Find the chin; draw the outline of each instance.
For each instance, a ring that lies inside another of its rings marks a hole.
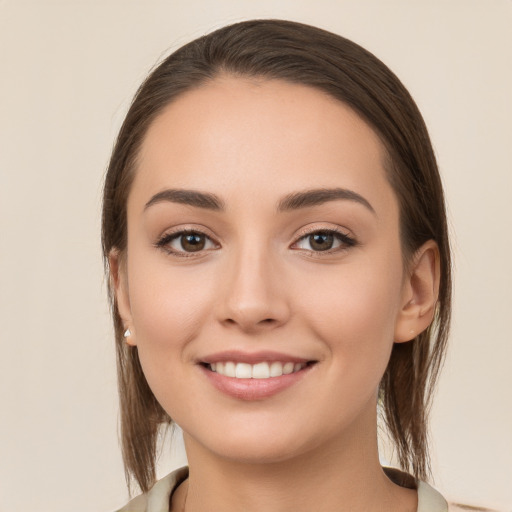
[[[209,433],[205,436],[196,437],[185,433],[185,440],[187,447],[187,451],[195,445],[200,445],[202,450],[206,450],[217,457],[244,464],[269,464],[282,462],[296,458],[312,450],[319,445],[319,437],[298,428],[296,422],[293,428],[283,428],[283,421],[278,425],[253,425],[254,429],[244,426],[215,429],[213,425]]]

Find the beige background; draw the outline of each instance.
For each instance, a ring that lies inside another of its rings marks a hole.
[[[115,364],[100,253],[99,232],[101,181],[112,143],[134,91],[154,62],[182,43],[229,22],[255,17],[287,18],[314,24],[352,38],[378,55],[400,76],[419,104],[429,126],[447,190],[456,261],[454,330],[433,416],[433,441],[436,485],[450,498],[512,511],[512,271],[512,204],[512,0],[337,0],[225,1],[41,0],[0,0],[0,511],[110,511],[127,500],[117,439],[117,414]],[[184,462],[180,445],[162,459],[161,474]]]

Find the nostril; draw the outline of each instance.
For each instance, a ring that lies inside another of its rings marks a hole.
[[[260,327],[267,326],[273,326],[277,324],[278,323],[276,319],[272,318],[266,318],[268,319],[264,319],[258,322],[258,324]]]

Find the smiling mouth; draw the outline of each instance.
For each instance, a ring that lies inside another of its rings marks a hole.
[[[265,362],[261,362],[254,364],[230,361],[222,361],[213,363],[202,363],[206,369],[226,377],[230,377],[238,379],[270,379],[299,372],[305,368],[316,363],[316,361],[300,362],[281,362],[277,361]]]

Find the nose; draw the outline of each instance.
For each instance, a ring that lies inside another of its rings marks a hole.
[[[217,304],[218,320],[226,326],[235,327],[247,333],[256,333],[282,326],[287,322],[290,316],[290,306],[286,287],[284,283],[282,270],[276,260],[277,256],[272,257],[268,251],[244,250],[225,264],[229,267],[226,273],[226,278],[223,282],[221,295]]]

